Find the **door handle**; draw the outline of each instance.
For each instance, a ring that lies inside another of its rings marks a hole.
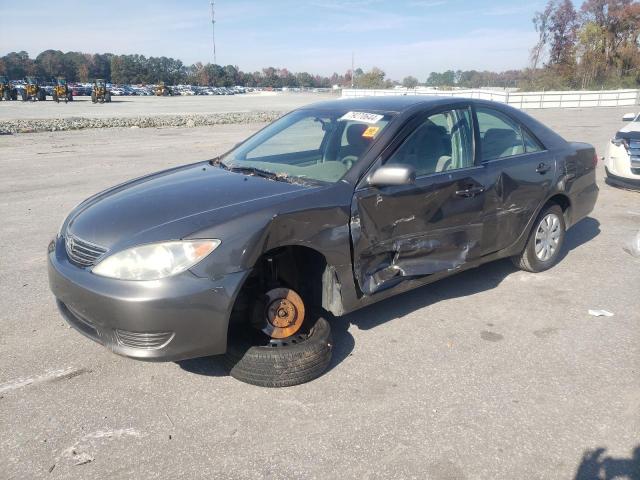
[[[482,186],[469,186],[469,187],[463,190],[459,190],[455,192],[457,196],[468,198],[473,197],[485,191],[484,187]]]
[[[548,172],[551,168],[551,166],[544,163],[541,163],[537,166],[536,171],[536,172],[540,174],[544,174]]]

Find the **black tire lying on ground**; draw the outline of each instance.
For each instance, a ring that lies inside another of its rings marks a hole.
[[[308,334],[299,333],[289,338],[256,346],[247,336],[238,336],[231,338],[224,358],[224,362],[231,376],[246,383],[264,387],[283,387],[296,385],[308,382],[320,376],[329,365],[332,353],[332,339],[330,325],[324,317],[318,317],[314,324],[309,330]]]

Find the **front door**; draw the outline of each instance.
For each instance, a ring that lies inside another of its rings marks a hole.
[[[485,167],[475,164],[473,116],[469,106],[439,112],[428,116],[407,132],[406,137],[395,150],[379,161],[385,165],[405,165],[416,169],[416,183],[409,185],[377,187],[364,184],[356,190],[352,204],[351,230],[354,260],[354,274],[362,292],[367,296],[396,285],[404,280],[417,278],[440,272],[453,270],[481,255],[483,232],[482,218],[485,202]]]

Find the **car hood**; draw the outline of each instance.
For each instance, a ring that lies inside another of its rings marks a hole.
[[[240,212],[252,207],[258,209],[281,201],[286,197],[304,192],[315,187],[295,184],[231,172],[204,162],[157,173],[119,185],[86,200],[73,211],[65,223],[65,230],[79,238],[111,250],[147,242],[182,238],[210,226],[217,217],[226,218],[234,212]]]
[[[629,123],[617,132],[616,137],[619,138],[627,138],[640,139],[640,122],[635,121]]]

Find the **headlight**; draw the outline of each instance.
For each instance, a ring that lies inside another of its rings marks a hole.
[[[620,146],[624,146],[627,150],[628,148],[628,143],[626,139],[622,138],[613,138],[612,140],[611,138],[611,143],[618,147]]]
[[[101,276],[127,280],[155,280],[178,274],[190,268],[203,259],[221,244],[220,240],[214,239],[210,240],[198,240],[176,241],[142,245],[118,252],[107,257],[95,266],[91,272]]]

